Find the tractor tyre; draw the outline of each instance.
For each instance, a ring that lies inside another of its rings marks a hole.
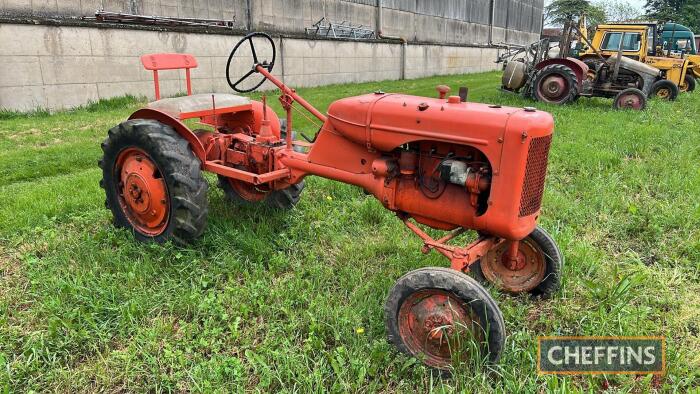
[[[274,208],[288,210],[293,208],[299,201],[305,185],[304,181],[292,185],[284,189],[271,191],[258,189],[256,186],[240,181],[224,177],[220,175],[218,177],[218,186],[223,190],[225,195],[228,200],[238,205],[249,205],[260,202],[264,202]]]
[[[679,88],[676,84],[669,80],[665,79],[662,79],[655,82],[652,86],[651,91],[651,95],[656,97],[670,101],[676,100],[679,94]]]
[[[618,110],[623,109],[643,110],[646,106],[647,102],[647,99],[645,95],[641,90],[634,88],[628,88],[618,93],[613,100],[613,108]]]
[[[505,327],[502,314],[496,303],[487,290],[473,279],[459,271],[440,267],[429,267],[412,271],[399,278],[390,291],[384,307],[386,329],[389,343],[395,345],[399,351],[418,359],[428,366],[447,371],[454,361],[481,360],[496,363],[504,346],[505,334]]]
[[[171,127],[154,120],[133,118],[109,130],[108,136],[102,144],[103,156],[98,163],[103,173],[100,183],[106,194],[106,207],[112,211],[115,226],[130,229],[138,240],[161,243],[170,240],[180,245],[186,245],[200,236],[206,227],[208,208],[207,191],[208,185],[202,174],[200,161],[191,150],[187,141]]]
[[[692,74],[686,74],[684,81],[684,85],[683,83],[678,89],[682,92],[691,92],[695,90],[696,86],[696,81]]]
[[[570,67],[560,64],[552,64],[543,68],[536,74],[533,86],[533,95],[536,100],[547,103],[559,105],[573,102],[579,94],[578,79],[575,73]]]
[[[503,264],[504,255],[508,249],[508,243],[506,242],[491,250],[483,257],[470,266],[470,273],[473,278],[482,283],[490,283],[494,285],[500,290],[513,294],[528,293],[534,296],[548,297],[560,288],[563,268],[563,255],[553,239],[545,230],[538,226],[530,235],[520,241],[519,253],[523,258],[524,266],[512,271]]]

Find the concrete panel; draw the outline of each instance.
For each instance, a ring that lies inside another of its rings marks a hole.
[[[95,15],[95,12],[101,8],[102,4],[101,0],[80,0],[80,14],[83,15],[90,16]]]
[[[159,0],[144,0],[143,5],[140,11],[141,15],[156,16],[163,15],[163,12],[161,4]]]
[[[71,1],[64,1],[56,0],[56,14],[62,16],[70,16],[81,15],[81,8],[80,1],[73,0]]]
[[[39,64],[39,57],[31,56],[4,56],[0,64],[0,87],[23,86],[43,85],[40,62]]]
[[[98,94],[101,100],[103,99],[128,95],[145,96],[152,100],[155,96],[153,83],[148,81],[133,81],[131,82],[120,82],[116,83],[112,82],[103,82],[97,83]],[[171,82],[165,82],[166,84]]]
[[[142,66],[138,58],[132,57],[72,57],[63,56],[59,57],[41,57],[41,70],[44,84],[50,85],[59,84],[95,83],[103,81],[107,78],[111,81],[134,81],[142,79]]]
[[[91,48],[88,31],[93,29],[69,27],[53,27],[29,25],[0,24],[0,54],[7,56],[27,55],[36,56],[42,55],[61,56],[76,56],[91,55]]]
[[[43,109],[47,108],[47,104],[43,86],[25,86],[21,87],[0,87],[0,108],[18,111],[30,111],[38,109]]]
[[[102,0],[102,7],[105,11],[116,12],[129,12],[129,7],[128,0]]]
[[[58,11],[57,0],[31,0],[31,5],[33,13],[37,15],[57,15]]]
[[[415,19],[416,15],[409,12],[390,9],[383,10],[383,27],[382,27],[384,34],[392,36],[403,37],[410,41],[416,40],[417,36],[416,31],[417,27]]]
[[[71,108],[89,103],[98,101],[99,97],[96,84],[63,84],[59,85],[47,85],[43,88],[46,99],[46,104],[48,108],[53,109]]]
[[[443,18],[423,15],[416,14],[415,19],[416,39],[420,41],[435,42],[445,42],[446,36],[446,26],[447,20]]]

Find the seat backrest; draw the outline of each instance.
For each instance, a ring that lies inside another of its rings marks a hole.
[[[186,73],[187,91],[188,96],[192,94],[190,69],[198,67],[197,59],[192,55],[188,54],[170,53],[158,53],[156,54],[148,54],[141,56],[141,62],[146,70],[152,70],[154,74],[155,96],[156,100],[160,100],[160,89],[158,71],[163,70],[185,69]]]

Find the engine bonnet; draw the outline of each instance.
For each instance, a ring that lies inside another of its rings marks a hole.
[[[661,73],[659,69],[646,64],[636,60],[625,57],[620,57],[620,66],[626,69],[636,72],[640,74],[645,74],[653,76],[657,76]],[[613,67],[617,61],[617,56],[610,56],[607,61]]]
[[[341,99],[334,102],[329,106],[328,113],[329,121],[336,131],[353,141],[381,151],[389,151],[408,142],[423,140],[432,140],[479,146],[495,145],[498,138],[505,138],[510,129],[518,134],[525,132],[534,137],[552,134],[553,126],[553,118],[547,112],[469,102],[460,102],[456,95],[446,99],[431,98],[400,94],[375,93]],[[517,125],[508,128],[508,124]]]

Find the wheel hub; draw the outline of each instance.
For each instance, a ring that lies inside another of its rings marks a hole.
[[[120,205],[126,217],[135,229],[147,235],[155,236],[163,232],[167,225],[169,209],[167,187],[156,165],[145,152],[137,148],[128,148],[120,153],[117,162],[117,173],[120,179],[118,192]]]
[[[139,174],[128,174],[126,182],[126,188],[129,192],[125,194],[127,204],[136,212],[143,213],[147,211],[150,206],[150,196],[146,182]]]
[[[519,241],[517,257],[511,258],[506,242],[491,250],[481,259],[481,268],[484,275],[488,281],[495,284],[503,290],[514,293],[518,293],[530,291],[537,287],[543,281],[546,270],[546,266],[544,252],[531,239],[527,238]]]
[[[473,338],[472,326],[478,319],[473,315],[470,307],[462,302],[454,295],[445,291],[436,289],[424,289],[411,294],[403,303],[399,310],[399,331],[403,341],[412,353],[421,357],[426,364],[436,367],[443,367],[450,364],[453,359],[452,354],[458,354],[463,355],[456,346],[455,340],[460,338],[465,339]],[[470,335],[459,335],[463,331],[469,331]]]
[[[657,91],[657,97],[665,99],[666,98],[670,96],[670,93],[668,89],[661,89]]]
[[[541,85],[542,89],[540,91],[544,96],[550,99],[558,99],[565,93],[566,89],[566,82],[564,78],[558,75],[551,75],[544,79]]]
[[[628,94],[621,97],[620,96],[619,102],[620,102],[619,106],[623,108],[628,108],[639,109],[641,106],[641,101],[638,96],[632,94]]]

